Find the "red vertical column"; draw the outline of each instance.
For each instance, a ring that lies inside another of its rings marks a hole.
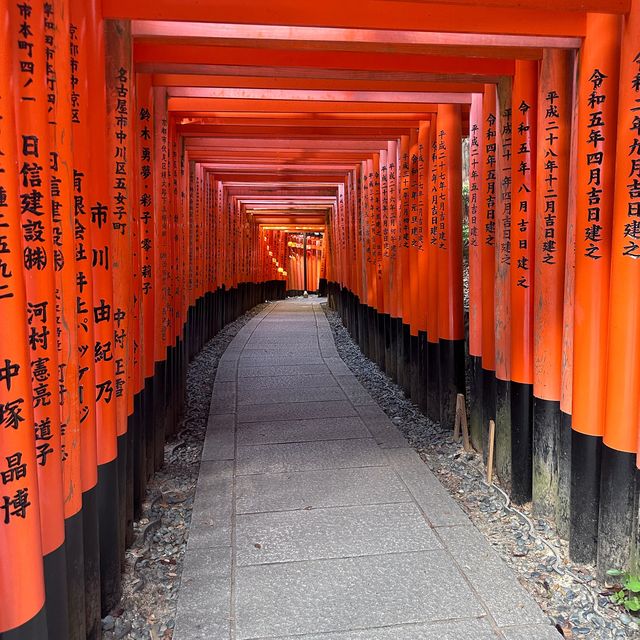
[[[429,418],[434,421],[440,421],[440,375],[439,352],[439,329],[438,266],[439,190],[437,139],[438,123],[432,121],[429,142],[431,161],[430,181],[428,205],[428,261],[427,284],[428,305],[427,328],[427,406]]]
[[[513,124],[512,169],[512,246],[511,269],[511,414],[512,426],[511,443],[513,460],[518,460],[520,464],[512,466],[512,499],[519,505],[531,499],[533,358],[533,307],[536,183],[536,139],[538,63],[531,61],[516,61],[512,98]]]
[[[427,407],[427,331],[428,297],[427,287],[428,259],[427,244],[425,240],[425,232],[428,213],[428,198],[430,182],[430,160],[429,139],[431,126],[429,121],[424,121],[419,124],[418,145],[417,151],[418,157],[417,203],[415,234],[415,244],[418,255],[417,264],[417,290],[415,298],[416,308],[416,326],[418,334],[418,363],[417,380],[413,397],[416,404],[426,413]]]
[[[597,566],[601,576],[612,567],[620,568],[637,567],[638,551],[635,547],[634,517],[638,508],[634,501],[635,467],[638,442],[638,399],[640,395],[640,84],[640,49],[637,42],[640,29],[640,3],[634,2],[625,20],[621,47],[614,201],[612,231],[606,390],[605,409],[605,424],[602,457]]]
[[[23,257],[27,299],[26,311],[36,450],[42,531],[47,615],[49,624],[59,626],[64,635],[68,627],[62,474],[61,429],[59,399],[57,336],[58,315],[56,293],[53,214],[51,192],[52,187],[51,152],[49,141],[49,109],[46,67],[45,19],[43,2],[11,3],[10,14],[15,82],[16,126],[19,180],[19,193]]]
[[[386,358],[387,364],[387,372],[392,379],[397,380],[398,372],[398,327],[400,323],[400,307],[398,299],[398,292],[399,288],[397,279],[398,265],[398,203],[397,199],[398,193],[398,146],[397,141],[390,141],[387,148],[388,170],[388,213],[389,237],[388,288],[390,293],[389,342],[389,352]]]
[[[140,326],[140,353],[141,371],[144,384],[142,395],[145,453],[145,482],[154,472],[155,448],[155,426],[153,422],[154,382],[154,254],[155,248],[153,174],[152,170],[153,132],[152,100],[150,78],[144,74],[136,74],[135,147],[135,166],[137,206],[140,234],[139,238],[140,286],[142,297],[140,304],[141,319]]]
[[[484,168],[483,156],[485,143],[483,133],[484,128],[483,111],[483,94],[476,93],[472,95],[469,126],[469,183],[468,198],[469,202],[468,215],[469,237],[469,339],[470,379],[470,431],[471,443],[478,451],[482,450],[483,444],[482,433],[482,334],[483,328],[482,319],[482,244],[481,223],[482,179]]]
[[[0,8],[0,314],[7,328],[0,333],[0,444],[0,548],[5,550],[0,567],[0,635],[12,631],[17,638],[47,637],[40,515],[38,489],[38,476],[34,435],[34,421],[27,333],[27,300],[25,291],[21,223],[21,206],[18,144],[16,133],[14,97],[18,89],[15,85],[17,79],[13,69],[13,49],[15,34],[10,22],[8,4]]]
[[[384,315],[385,299],[386,294],[384,285],[383,264],[383,236],[381,202],[381,153],[374,153],[372,162],[373,176],[372,186],[373,192],[373,203],[372,213],[374,221],[376,296],[375,309],[373,317],[374,324],[373,329],[375,337],[375,361],[383,371],[385,367]]]
[[[130,373],[131,365],[129,343],[131,339],[132,290],[132,224],[130,212],[135,206],[132,190],[132,168],[129,161],[133,156],[133,137],[131,103],[131,91],[133,79],[131,75],[131,36],[130,23],[122,21],[108,21],[105,28],[106,48],[106,60],[108,148],[108,184],[110,197],[113,297],[113,348],[118,472],[120,544],[121,562],[124,562],[124,550],[127,542],[131,543],[133,536],[134,468],[133,463],[134,447],[133,412]]]
[[[87,112],[86,117],[91,137],[91,152],[89,156],[89,173],[85,181],[90,197],[89,207],[92,237],[92,250],[91,261],[94,286],[93,290],[94,350],[96,397],[96,426],[98,449],[98,507],[100,550],[101,605],[103,616],[114,607],[121,595],[119,507],[115,381],[115,369],[113,355],[114,326],[113,309],[113,257],[111,244],[112,214],[109,205],[109,191],[107,157],[106,83],[105,72],[104,25],[97,0],[83,5],[87,23],[86,36],[87,59],[91,62],[91,69],[88,64],[79,72],[88,74]]]
[[[167,180],[168,152],[168,121],[166,89],[162,87],[154,87],[152,91],[153,97],[153,123],[154,127],[152,151],[152,178],[154,194],[155,212],[153,223],[154,243],[154,265],[153,276],[154,298],[154,403],[155,443],[154,464],[155,470],[161,469],[163,462],[165,437],[169,413],[167,381],[167,349],[169,342],[169,276],[168,241],[169,192]]]
[[[569,52],[561,50],[545,50],[540,69],[538,111],[537,171],[534,298],[534,400],[533,423],[533,504],[535,512],[546,517],[555,517],[559,487],[559,458],[561,372],[567,215],[568,207],[569,167],[572,97],[571,74]]]
[[[91,148],[90,132],[87,117],[88,77],[86,71],[88,55],[86,44],[87,22],[82,8],[70,1],[70,56],[71,110],[73,157],[73,204],[75,231],[76,291],[76,306],[78,327],[80,424],[81,428],[81,465],[83,500],[83,537],[85,604],[85,623],[87,637],[96,638],[100,632],[100,578],[98,524],[98,490],[95,365],[94,358],[93,280],[91,268],[92,252],[92,232],[90,220],[90,198],[87,186]]]
[[[409,360],[410,364],[409,375],[409,384],[410,396],[416,404],[420,384],[419,375],[419,343],[418,339],[419,307],[418,303],[420,286],[418,262],[419,258],[418,240],[419,230],[419,219],[418,215],[419,201],[418,193],[419,185],[419,129],[412,128],[410,138],[410,194],[409,227],[409,247],[408,251],[409,261],[409,278],[406,284],[409,290],[409,297],[411,305],[411,314],[409,326]]]
[[[570,556],[578,562],[595,563],[597,546],[602,441],[605,425],[605,413],[608,325],[616,143],[618,108],[618,81],[620,61],[621,17],[590,14],[587,18],[586,35],[580,54],[578,94],[576,209],[575,286],[571,458]]]
[[[74,168],[72,142],[71,102],[69,98],[71,83],[69,8],[67,0],[58,0],[47,5],[45,12],[45,28],[48,60],[47,75],[50,108],[51,174],[51,186],[56,274],[56,301],[59,320],[58,341],[61,433],[62,439],[63,481],[69,617],[69,639],[86,638],[83,534],[80,402],[78,336],[75,247],[74,192]]]
[[[410,332],[411,310],[410,269],[410,258],[409,251],[410,239],[411,185],[410,140],[409,135],[402,135],[399,147],[398,202],[399,216],[398,233],[398,277],[395,284],[398,288],[398,296],[402,321],[399,328],[398,341],[398,383],[404,390],[406,394],[410,396]]]
[[[453,428],[458,393],[464,393],[464,339],[462,261],[462,203],[461,110],[459,105],[439,105],[436,140],[437,150],[436,154],[438,197],[437,263],[438,267],[438,323],[440,375],[440,424],[443,429]]]
[[[495,281],[495,354],[496,376],[496,447],[495,456],[496,472],[503,485],[510,490],[511,484],[511,394],[510,390],[511,368],[510,338],[511,326],[511,300],[510,281],[512,237],[512,123],[511,80],[504,79],[498,85],[498,115],[499,149],[497,157],[498,185],[498,204],[496,214]]]
[[[494,84],[486,84],[484,89],[482,118],[483,174],[481,184],[480,228],[481,256],[482,266],[481,270],[482,318],[482,392],[483,454],[486,462],[488,458],[488,450],[489,420],[495,420],[496,414],[495,342],[495,260],[497,195],[498,191],[497,172],[497,157],[499,137],[497,126],[498,121],[497,104],[497,90]]]
[[[571,468],[571,450],[572,430],[571,426],[572,404],[574,322],[575,280],[576,230],[576,208],[577,162],[572,160],[577,158],[578,134],[577,130],[578,114],[578,70],[579,56],[574,51],[570,55],[571,77],[571,103],[570,108],[571,128],[569,158],[569,179],[566,232],[566,248],[563,305],[563,319],[561,356],[560,411],[560,433],[558,448],[558,474],[559,480],[556,519],[559,534],[565,541],[569,539]]]

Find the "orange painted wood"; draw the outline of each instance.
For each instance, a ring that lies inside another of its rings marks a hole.
[[[625,21],[621,49],[618,125],[612,235],[607,372],[604,444],[614,450],[633,453],[638,452],[638,399],[640,392],[640,192],[635,181],[640,180],[639,141],[637,106],[640,99],[640,87],[637,82],[637,75],[640,71],[640,60],[638,56],[638,34],[640,30],[640,5],[636,2]]]
[[[398,161],[399,145],[397,140],[390,140],[387,147],[388,169],[388,191],[389,245],[388,286],[390,293],[390,313],[392,318],[399,318],[401,314],[401,307],[399,299],[399,289],[396,278],[398,273],[399,263],[398,253],[399,249],[399,204],[398,200],[399,188],[399,165]]]
[[[78,381],[79,377],[79,353],[78,349],[76,284],[74,200],[71,104],[67,97],[67,88],[71,86],[69,7],[65,0],[52,5],[53,15],[45,22],[45,33],[54,52],[54,61],[47,68],[47,78],[57,90],[49,92],[49,98],[53,103],[53,116],[50,120],[50,141],[53,152],[51,165],[52,179],[57,187],[52,189],[52,197],[54,233],[54,250],[56,257],[56,295],[59,315],[58,332],[58,342],[61,436],[62,456],[64,516],[68,518],[78,513],[82,505],[80,398]]]
[[[153,166],[153,181],[155,212],[153,229],[155,238],[154,247],[154,325],[154,362],[165,361],[169,340],[169,272],[170,268],[168,223],[169,213],[168,152],[168,129],[169,125],[165,90],[161,87],[154,87],[152,91],[153,99],[153,116],[154,132],[152,152],[154,161]],[[203,225],[203,232],[207,233],[208,225]],[[205,258],[210,254],[206,251]]]
[[[510,276],[512,260],[512,248],[513,226],[512,221],[513,199],[512,184],[513,120],[510,82],[502,82],[498,87],[498,125],[500,146],[497,158],[499,199],[496,216],[495,281],[495,369],[497,379],[508,382],[511,378],[511,299]]]
[[[482,289],[482,250],[481,211],[483,199],[484,152],[485,146],[483,110],[483,93],[478,93],[473,96],[471,105],[469,131],[469,206],[468,213],[469,235],[469,354],[478,357],[482,355],[483,308]]]
[[[430,160],[429,143],[431,128],[431,122],[420,122],[418,138],[418,171],[417,194],[417,213],[415,242],[418,255],[416,279],[417,283],[415,299],[416,303],[416,314],[415,323],[418,331],[427,332],[428,299],[428,242],[427,238],[428,202],[430,183]]]
[[[3,481],[0,490],[0,548],[6,550],[0,563],[0,633],[16,628],[33,618],[43,608],[45,596],[42,557],[41,527],[30,366],[27,333],[27,300],[24,281],[19,179],[16,171],[19,161],[19,145],[16,133],[14,95],[18,92],[13,66],[15,33],[9,18],[9,7],[5,4],[0,10],[0,193],[4,194],[0,210],[0,237],[3,249],[0,255],[0,312],[6,323],[6,330],[0,331],[0,351],[2,355],[0,382],[0,456]]]
[[[92,311],[94,322],[94,355],[95,367],[97,456],[98,466],[116,460],[117,454],[115,371],[113,357],[108,353],[112,347],[114,334],[113,303],[113,256],[111,244],[112,218],[109,208],[109,187],[107,178],[106,97],[104,34],[104,25],[100,15],[98,1],[84,2],[78,13],[86,23],[86,40],[87,64],[78,73],[87,73],[86,120],[90,134],[89,171],[84,181],[88,194],[92,243],[92,274],[94,282]],[[76,19],[74,13],[77,4],[72,4],[72,20]]]
[[[495,256],[496,234],[496,211],[498,204],[497,157],[499,141],[496,85],[486,85],[483,97],[482,122],[483,169],[481,185],[480,216],[481,271],[482,319],[482,369],[495,372]]]
[[[438,259],[439,199],[440,191],[439,187],[437,141],[438,121],[432,121],[429,142],[431,160],[430,167],[430,180],[428,204],[428,256],[427,261],[428,265],[427,280],[428,310],[427,323],[428,341],[432,343],[439,343],[439,310]]]
[[[596,436],[604,436],[607,365],[607,341],[602,337],[608,334],[611,249],[615,180],[615,163],[618,108],[618,80],[620,61],[621,19],[608,16],[589,16],[587,26],[587,35],[581,52],[582,60],[578,82],[578,129],[576,203],[576,243],[573,375],[572,428],[581,433]],[[590,127],[593,118],[601,125]],[[591,142],[591,129],[595,131]]]
[[[533,315],[536,184],[536,145],[538,64],[526,61],[517,61],[512,94],[512,123],[513,133],[512,156],[512,184],[511,305],[511,373],[513,381],[525,384],[533,384]]]
[[[154,276],[154,204],[152,157],[154,128],[151,86],[149,75],[136,74],[136,101],[135,118],[136,187],[139,228],[140,228],[140,288],[143,296],[140,304],[141,316],[141,361],[143,378],[152,377],[154,369],[154,321],[153,317],[155,288],[153,280]]]
[[[461,163],[461,111],[458,105],[439,105],[436,138],[436,169],[438,185],[438,227],[437,236],[438,296],[438,334],[441,339],[450,340],[464,340],[463,311],[462,256]]]
[[[549,13],[539,10],[539,6],[531,9],[522,9],[510,7],[488,12],[483,5],[467,6],[464,11],[454,5],[434,3],[427,5],[406,0],[391,1],[363,0],[356,5],[346,5],[338,0],[329,0],[318,7],[297,3],[292,0],[274,0],[267,5],[256,0],[240,5],[232,0],[207,0],[196,5],[185,3],[177,4],[169,0],[142,0],[133,4],[124,0],[104,0],[103,9],[105,17],[118,18],[200,21],[213,20],[224,23],[281,25],[286,16],[286,24],[301,26],[331,26],[397,30],[408,29],[439,32],[535,34],[581,36],[584,32],[584,15],[559,10],[555,5]]]
[[[570,145],[572,105],[571,66],[568,52],[547,50],[544,55],[540,68],[538,110],[537,175],[535,238],[534,317],[534,393],[536,397],[559,402],[561,386],[565,264],[570,162]]]
[[[88,107],[88,75],[84,72],[87,64],[86,34],[87,24],[81,9],[70,1],[71,83],[75,88],[71,113],[72,123],[73,172],[75,241],[77,332],[80,374],[78,384],[80,403],[81,449],[80,459],[81,463],[82,491],[88,491],[97,485],[97,468],[96,397],[94,353],[95,346],[93,309],[93,281],[91,264],[93,250],[89,195],[87,189],[87,177],[90,173],[89,160],[91,146],[89,129],[86,115]]]
[[[48,94],[46,82],[46,53],[43,5],[33,4],[30,13],[17,5],[10,5],[10,38],[12,45],[11,59],[13,63],[15,112],[14,134],[16,139],[18,165],[21,171],[18,189],[22,235],[23,268],[26,288],[26,308],[28,358],[27,363],[32,388],[35,442],[41,518],[42,552],[48,555],[64,543],[64,518],[58,372],[58,355],[56,345],[57,324],[54,244],[51,191],[51,180],[48,114]],[[26,55],[19,42],[25,42],[31,46],[29,61],[33,63],[33,73],[28,65],[22,65]],[[28,35],[23,35],[25,21],[28,26]],[[17,323],[24,321],[24,312]]]
[[[135,201],[132,190],[133,166],[132,168],[134,136],[132,124],[135,116],[132,110],[132,94],[133,80],[131,68],[131,55],[128,24],[119,22],[109,22],[105,32],[107,56],[106,78],[107,90],[108,156],[110,162],[108,167],[112,236],[114,321],[113,334],[114,379],[117,427],[117,436],[126,434],[128,418],[133,409],[133,395],[130,389],[131,363],[130,342],[132,332],[131,323],[133,291],[132,286],[132,224],[130,213]]]

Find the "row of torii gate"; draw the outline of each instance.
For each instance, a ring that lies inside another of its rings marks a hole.
[[[457,394],[469,392],[472,443],[486,455],[490,419],[496,423],[496,473],[516,504],[532,501],[535,514],[555,519],[575,561],[597,563],[600,571],[637,565],[639,487],[637,461],[640,412],[640,3],[636,0],[524,0],[515,8],[508,2],[363,0],[352,7],[336,0],[313,6],[288,0],[179,3],[168,0],[0,0],[0,639],[99,638],[100,620],[119,600],[122,561],[151,476],[162,465],[164,440],[174,433],[183,407],[187,364],[221,327],[260,301],[284,296],[290,252],[287,234],[323,231],[329,299],[361,345],[443,429],[452,427]],[[468,314],[462,283],[468,249]]]

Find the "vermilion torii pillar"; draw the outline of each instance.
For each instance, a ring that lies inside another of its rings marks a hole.
[[[479,231],[481,262],[482,330],[482,450],[486,464],[488,453],[489,422],[496,419],[495,341],[495,256],[496,234],[496,213],[498,205],[497,159],[500,135],[498,128],[497,93],[496,85],[486,84],[483,96],[481,147],[483,147],[483,169],[480,196],[480,227]]]
[[[512,476],[511,441],[511,300],[510,278],[512,241],[512,122],[511,79],[503,79],[498,85],[498,104],[496,109],[498,113],[499,149],[497,154],[498,188],[498,202],[496,214],[495,281],[494,299],[495,315],[496,414],[496,452],[495,456],[496,472],[503,485],[510,489]]]
[[[25,364],[29,369],[32,386],[34,429],[41,517],[47,617],[51,633],[59,631],[61,640],[68,633],[66,559],[63,504],[61,419],[59,403],[58,358],[56,339],[59,318],[57,313],[52,188],[51,151],[49,130],[44,7],[39,1],[20,4],[10,4],[10,40],[14,52],[9,54],[13,61],[15,114],[18,162],[20,169],[19,193],[21,221],[24,277],[26,289],[26,307],[28,360]]]
[[[436,165],[438,196],[437,205],[438,219],[437,244],[438,286],[438,316],[440,379],[440,424],[443,429],[452,428],[454,423],[457,394],[464,392],[464,347],[462,262],[461,161],[461,115],[459,105],[439,105],[438,110],[436,136]]]
[[[3,205],[0,209],[0,225],[3,247],[0,263],[0,314],[7,319],[7,330],[0,332],[0,350],[2,354],[0,365],[0,406],[2,410],[0,422],[0,471],[2,478],[0,493],[0,548],[5,550],[0,567],[0,634],[11,630],[19,640],[47,636],[38,480],[27,332],[27,301],[24,282],[19,183],[15,168],[18,164],[18,141],[13,97],[16,89],[10,53],[15,35],[10,28],[8,10],[0,12],[0,192],[3,197]]]
[[[532,455],[533,347],[533,302],[536,187],[536,141],[538,64],[532,61],[516,61],[512,98],[512,125],[513,131],[511,183],[512,187],[511,293],[511,411],[512,431],[511,436],[512,460],[519,463],[512,465],[512,499],[517,505],[531,500],[532,472],[531,463]]]
[[[555,517],[559,492],[560,407],[566,237],[569,182],[572,92],[572,82],[569,52],[560,50],[545,50],[541,64],[538,94],[537,182],[535,220],[534,326],[534,347],[533,470],[533,505],[536,513],[551,518]]]
[[[640,3],[635,2],[625,21],[621,50],[614,204],[612,232],[606,396],[605,407],[605,426],[602,453],[601,487],[598,535],[598,570],[602,576],[610,567],[637,568],[638,551],[635,547],[634,510],[637,514],[634,492],[638,438],[640,383],[640,83],[640,49],[637,42],[640,29]]]
[[[618,79],[620,59],[621,17],[590,14],[587,19],[587,34],[581,50],[581,63],[578,84],[578,106],[576,210],[575,287],[572,414],[570,536],[570,555],[575,561],[592,563],[596,561],[597,552],[601,457],[605,420],[606,357],[609,316],[609,297],[616,138],[618,110]]]
[[[63,476],[62,480],[65,522],[65,544],[69,550],[66,556],[69,625],[68,630],[70,640],[82,640],[86,637],[85,604],[82,486],[82,429],[80,407],[79,368],[80,352],[78,347],[77,276],[75,243],[74,176],[72,105],[63,89],[71,87],[71,63],[69,2],[63,0],[50,5],[53,13],[44,24],[49,46],[53,48],[54,65],[47,65],[49,86],[58,89],[49,93],[49,99],[54,105],[54,116],[49,120],[52,151],[52,199],[56,262],[56,295],[61,321],[58,327],[58,337],[60,408],[63,461]]]
[[[472,97],[469,126],[469,203],[468,214],[469,236],[469,347],[470,421],[469,425],[472,444],[477,451],[481,451],[483,446],[482,429],[482,338],[483,332],[482,301],[482,235],[481,231],[482,179],[484,168],[484,149],[483,94],[474,93]]]

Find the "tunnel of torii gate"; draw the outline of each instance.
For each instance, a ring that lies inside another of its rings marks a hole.
[[[243,0],[0,0],[0,638],[98,638],[101,617],[119,601],[121,565],[150,476],[162,465],[164,439],[176,430],[185,392],[187,364],[220,328],[259,302],[323,287],[361,349],[403,387],[420,409],[446,429],[452,428],[458,392],[469,401],[472,445],[488,457],[490,420],[495,423],[495,472],[516,505],[532,501],[535,514],[554,519],[576,562],[597,562],[599,572],[638,565],[638,424],[640,420],[640,0],[451,0],[447,2],[386,0],[304,2]]]

